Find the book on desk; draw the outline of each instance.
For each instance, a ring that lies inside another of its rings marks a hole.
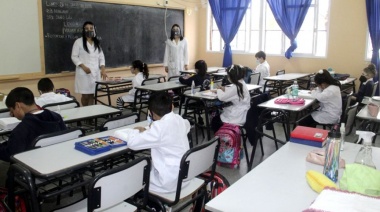
[[[302,126],[298,126],[291,132],[290,137],[290,142],[313,146],[322,148],[326,143],[327,138],[328,134],[329,131],[327,130]]]
[[[111,150],[111,149],[127,145],[127,142],[113,136],[106,136],[104,137],[94,138],[81,141],[75,143],[75,149],[76,149],[90,155],[94,155],[102,153]]]
[[[5,118],[0,118],[0,128],[4,130],[13,130],[21,121],[14,117],[7,117]]]

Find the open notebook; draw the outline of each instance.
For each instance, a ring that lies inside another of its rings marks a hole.
[[[8,117],[6,118],[0,118],[0,128],[4,130],[13,130],[21,121],[14,117]]]

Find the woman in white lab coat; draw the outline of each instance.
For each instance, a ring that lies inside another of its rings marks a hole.
[[[170,39],[166,40],[166,45],[164,59],[164,63],[165,71],[168,73],[168,77],[179,75],[181,71],[188,70],[188,65],[189,63],[188,58],[188,54],[187,41],[183,36],[181,30],[181,29],[178,24],[174,24],[171,29],[171,34]]]
[[[314,80],[317,86],[318,87],[311,91],[311,96],[319,101],[320,106],[317,111],[312,112],[310,116],[307,117],[298,124],[304,126],[315,127],[319,124],[339,124],[340,118],[342,111],[342,99],[340,87],[340,82],[332,77],[328,71],[324,69],[319,71],[315,76]]]
[[[75,79],[75,92],[82,94],[81,100],[82,106],[92,105],[94,102],[95,82],[101,80],[101,78],[106,79],[107,75],[105,71],[105,60],[103,52],[99,41],[96,36],[96,30],[94,24],[91,22],[84,22],[82,30],[82,37],[76,40],[73,46],[72,53],[71,57],[73,62],[76,66]]]

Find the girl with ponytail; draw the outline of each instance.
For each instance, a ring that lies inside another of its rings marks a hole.
[[[149,75],[149,70],[147,64],[142,62],[141,60],[136,60],[132,62],[132,66],[130,67],[132,74],[134,74],[135,75],[132,81],[132,86],[134,87],[127,93],[129,94],[119,97],[118,97],[116,102],[117,106],[120,110],[124,109],[125,104],[128,103],[133,103],[134,101],[136,89],[134,88],[137,86],[141,86],[143,80],[148,79]]]
[[[224,87],[220,87],[216,90],[217,96],[220,101],[227,102],[231,102],[233,105],[223,108],[223,112],[219,116],[215,116],[212,120],[211,126],[215,133],[224,123],[228,123],[238,125],[244,125],[246,120],[246,115],[250,107],[250,95],[247,87],[244,81],[245,72],[242,66],[238,65],[232,65],[227,68],[228,79],[231,84]]]

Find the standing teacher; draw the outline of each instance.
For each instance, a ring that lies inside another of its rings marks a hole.
[[[189,62],[188,59],[188,55],[187,40],[183,37],[180,26],[178,24],[174,24],[171,29],[171,34],[170,39],[166,40],[166,45],[164,59],[165,72],[167,72],[169,77],[175,76],[180,74],[181,71],[188,70],[188,66]]]
[[[107,76],[105,70],[105,58],[103,52],[101,48],[100,43],[96,36],[96,31],[95,27],[93,23],[88,21],[83,24],[82,33],[82,37],[77,39],[73,46],[72,53],[71,57],[73,62],[76,66],[75,79],[75,92],[82,94],[81,99],[82,106],[92,105],[94,102],[95,82],[101,80],[101,78],[106,79]]]

